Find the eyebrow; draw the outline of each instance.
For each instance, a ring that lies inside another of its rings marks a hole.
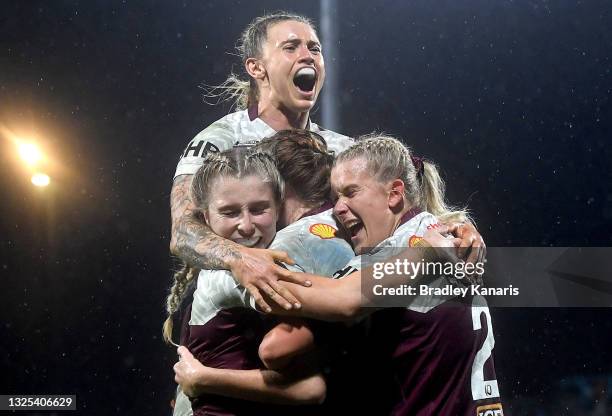
[[[232,210],[240,210],[242,205],[238,204],[226,203],[228,204],[224,204],[220,205],[217,207],[215,208],[219,211]]]
[[[340,188],[337,192],[336,190],[336,194],[341,194],[343,195],[351,191],[354,191],[359,189],[359,185],[355,184],[350,184]]]
[[[253,207],[258,208],[264,208],[270,206],[273,202],[267,199],[263,199],[261,200],[253,201],[248,204],[248,207],[253,208]],[[243,205],[239,203],[229,203],[218,206],[217,208],[219,211],[223,210],[227,210],[236,209],[241,210],[241,209]]]
[[[296,45],[302,43],[302,39],[296,38],[294,39],[289,39],[281,42],[279,46],[283,46],[287,44],[292,44]],[[321,47],[321,46],[320,42],[312,40],[309,40],[306,42],[308,46],[312,46],[315,45]]]

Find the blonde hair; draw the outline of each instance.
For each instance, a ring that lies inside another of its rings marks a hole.
[[[277,23],[285,21],[295,21],[307,24],[316,30],[315,26],[311,20],[303,16],[282,11],[280,11],[255,18],[245,29],[242,33],[236,48],[243,64],[250,58],[261,58],[263,51],[263,47],[266,41],[269,27]],[[213,86],[203,85],[205,102],[214,105],[228,101],[232,102],[232,107],[236,106],[238,110],[243,110],[259,102],[259,93],[257,85],[254,79],[248,76],[246,80],[233,72],[231,72],[227,79],[221,84]]]
[[[240,179],[250,176],[256,176],[263,182],[269,184],[272,190],[276,203],[280,205],[284,196],[284,181],[276,167],[274,159],[269,153],[244,147],[234,147],[233,149],[222,153],[209,153],[205,158],[202,165],[194,175],[191,185],[191,198],[198,209],[202,210],[207,207],[212,185],[217,178],[226,177]]]
[[[457,208],[450,205],[445,201],[445,185],[435,164],[429,161],[414,158],[409,149],[400,141],[392,137],[374,133],[360,138],[355,144],[338,155],[335,165],[358,158],[366,160],[368,170],[377,181],[384,182],[400,179],[405,184],[405,198],[411,205],[434,215],[442,221],[466,221],[469,217],[468,212],[464,209]]]
[[[173,326],[173,315],[179,308],[187,290],[199,275],[200,269],[188,267],[187,265],[183,264],[182,268],[173,275],[174,282],[166,299],[166,308],[168,315],[163,324],[163,328],[162,332],[163,338],[166,343],[179,347],[172,339]]]
[[[239,179],[254,175],[270,185],[277,207],[281,204],[284,194],[284,183],[271,155],[265,152],[257,151],[242,147],[236,147],[231,150],[221,153],[209,153],[205,158],[202,165],[193,177],[191,187],[191,197],[196,207],[196,215],[200,213],[207,208],[212,186],[216,179],[224,177],[230,177]],[[168,344],[177,345],[172,341],[173,321],[173,315],[179,308],[187,290],[198,275],[200,270],[184,263],[182,268],[174,274],[174,281],[166,300],[166,310],[168,315],[163,325],[163,338]]]

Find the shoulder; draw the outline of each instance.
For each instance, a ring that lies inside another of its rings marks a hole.
[[[304,224],[302,226],[308,239],[330,240],[335,239],[338,233],[338,225],[333,215],[332,208],[318,214],[307,217],[301,220]]]
[[[223,300],[227,298],[232,298],[236,293],[237,285],[233,278],[232,274],[226,270],[205,270],[200,270],[200,273],[198,277],[196,290],[194,296],[195,299],[207,299],[217,305],[221,305],[225,302]]]
[[[321,135],[325,140],[328,146],[328,149],[334,151],[336,155],[347,149],[355,143],[355,140],[352,138],[333,131],[322,128],[315,123],[311,123],[311,130]]]
[[[302,232],[302,238],[303,244],[313,263],[312,267],[313,273],[325,276],[332,276],[335,272],[346,264],[354,255],[351,245],[340,236],[337,224],[334,218],[331,209],[323,212],[303,219]]]
[[[411,219],[399,227],[395,232],[393,237],[396,239],[396,245],[406,247],[411,246],[415,238],[422,238],[429,229],[438,227],[439,224],[437,218],[432,214],[428,212],[422,212]]]
[[[338,231],[335,221],[330,210],[321,213],[303,218],[278,232],[273,244],[273,248],[286,251],[304,271],[325,276],[330,276],[341,267],[345,265],[348,260],[354,256],[351,246],[344,240],[336,235]]]
[[[193,175],[202,164],[206,154],[226,151],[232,148],[237,140],[239,128],[243,119],[248,117],[243,110],[228,115],[214,122],[197,134],[187,145],[181,154],[174,177],[185,175]]]
[[[231,113],[212,123],[201,131],[193,138],[192,143],[196,142],[205,141],[213,143],[218,143],[221,147],[220,151],[226,150],[232,147],[236,133],[245,119],[248,120],[248,117],[244,111],[239,111],[237,112]]]
[[[303,218],[289,225],[277,233],[277,238],[286,238],[284,237],[298,238],[302,240],[307,240],[311,239],[316,240],[321,240],[330,239],[335,236],[338,231],[337,225],[333,217],[332,211],[331,209],[321,213]]]
[[[203,158],[208,152],[221,152],[232,148],[234,140],[236,120],[238,113],[232,113],[214,122],[196,134],[188,144],[181,156],[182,159],[197,158]]]
[[[191,324],[202,324],[206,322],[220,310],[235,307],[248,307],[248,297],[245,289],[235,282],[232,274],[226,270],[201,270],[198,277],[196,289],[193,298]]]

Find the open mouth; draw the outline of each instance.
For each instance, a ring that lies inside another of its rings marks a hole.
[[[254,247],[260,242],[261,238],[262,237],[254,237],[252,238],[246,239],[242,238],[234,239],[233,241],[238,244],[247,247]]]
[[[297,71],[293,79],[293,81],[297,88],[302,92],[308,93],[313,91],[316,83],[316,73],[314,69],[310,67],[304,67]]]
[[[351,239],[355,238],[358,233],[362,230],[364,226],[362,222],[358,220],[351,220],[351,221],[346,224],[345,225],[345,229],[346,228],[351,238]]]

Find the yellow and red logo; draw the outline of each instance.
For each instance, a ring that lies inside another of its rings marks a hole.
[[[426,246],[425,242],[423,237],[419,237],[419,236],[414,235],[412,236],[411,236],[408,243],[409,247],[421,247]]]
[[[337,229],[336,229],[330,225],[322,223],[318,223],[313,225],[309,228],[310,233],[323,239],[330,239],[336,236]]]
[[[480,406],[478,407],[476,411],[476,416],[503,416],[503,410],[502,405],[501,403],[497,403],[495,404]]]

